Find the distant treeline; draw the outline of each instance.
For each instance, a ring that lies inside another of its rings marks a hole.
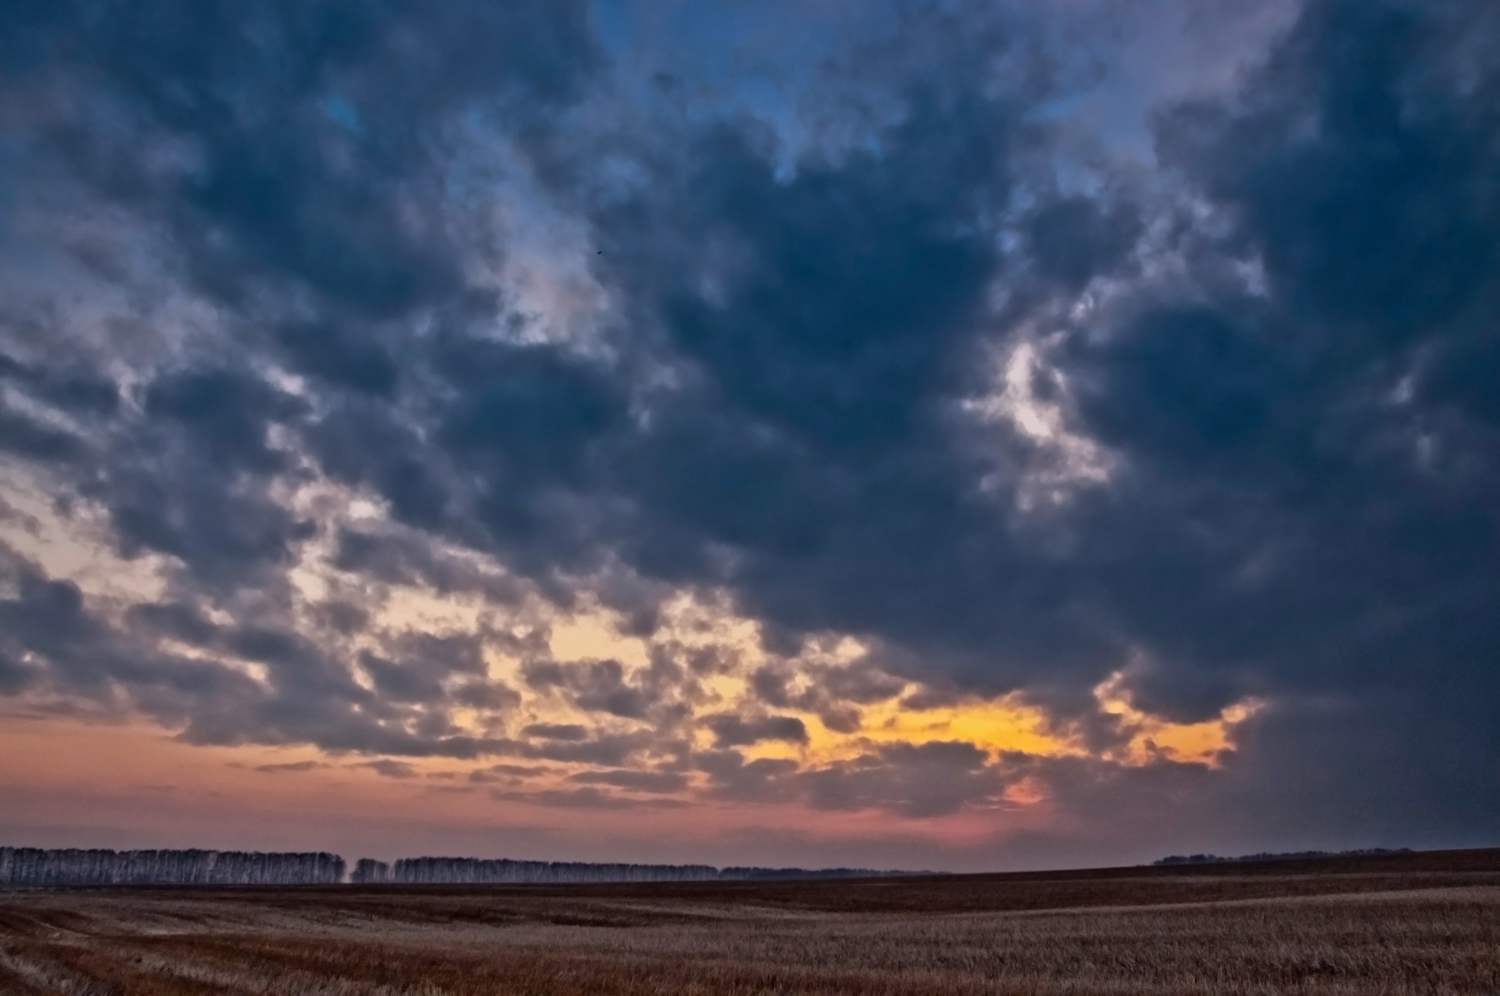
[[[1329,858],[1406,854],[1415,853],[1409,848],[1390,849],[1382,848],[1370,848],[1334,852],[1324,851],[1281,852],[1277,853],[1264,852],[1233,857],[1228,857],[1209,854],[1179,855],[1170,856],[1154,862],[1154,866],[1167,866],[1267,861]]]
[[[345,881],[345,859],[330,853],[271,853],[198,850],[144,850],[132,851],[20,848],[4,847],[0,849],[0,886],[111,885],[171,884],[190,885],[276,885],[335,884]],[[640,882],[691,882],[857,878],[905,875],[914,873],[842,868],[823,869],[732,867],[721,869],[705,865],[672,865],[494,860],[467,858],[420,857],[397,860],[394,865],[366,858],[357,860],[348,879],[357,884],[508,884]]]
[[[0,847],[0,885],[48,886],[67,885],[185,884],[204,885],[268,885],[329,884],[344,881],[345,863],[340,856],[327,853],[271,853],[200,850],[168,850],[48,849]]]
[[[362,858],[355,865],[350,881],[361,884],[395,883],[406,884],[508,884],[640,882],[705,882],[739,880],[782,880],[856,878],[911,874],[847,868],[822,869],[734,867],[721,869],[705,865],[663,865],[606,863],[520,861],[507,859],[490,860],[466,858],[421,857],[396,860],[394,865]]]

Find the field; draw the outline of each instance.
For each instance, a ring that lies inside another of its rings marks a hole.
[[[1469,851],[1322,861],[836,882],[625,886],[198,888],[67,889],[0,893],[0,994],[85,996],[410,996],[686,994],[891,994],[1071,994],[1205,994],[1500,994],[1500,851]]]

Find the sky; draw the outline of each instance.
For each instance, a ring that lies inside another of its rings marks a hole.
[[[332,849],[349,858],[441,854],[539,859],[986,870],[1136,863],[1175,853],[1500,844],[1500,9],[1483,0],[650,0],[157,0],[12,0],[0,7],[0,845]]]

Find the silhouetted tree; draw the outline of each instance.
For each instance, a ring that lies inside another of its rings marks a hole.
[[[327,853],[294,853],[226,852],[196,849],[115,851],[106,849],[48,849],[0,847],[0,884],[37,886],[66,885],[186,884],[237,885],[333,884],[343,882],[345,867],[342,857]]]

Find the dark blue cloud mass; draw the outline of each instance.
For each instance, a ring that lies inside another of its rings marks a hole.
[[[1078,814],[1120,813],[1121,835],[1159,833],[1163,796],[1181,823],[1288,845],[1491,842],[1500,830],[1500,102],[1500,13],[1482,0],[1311,0],[1235,84],[1152,108],[1152,162],[1080,158],[1058,116],[1080,78],[1064,52],[1033,49],[1022,15],[961,4],[904,5],[799,77],[818,113],[752,115],[702,81],[630,86],[638,65],[609,50],[589,6],[570,2],[69,2],[6,4],[0,15],[0,111],[6,178],[33,207],[5,206],[0,268],[45,242],[57,282],[94,289],[107,320],[17,298],[0,313],[0,463],[70,503],[101,509],[105,542],[127,557],[161,557],[169,589],[112,619],[23,557],[4,561],[16,592],[0,606],[0,695],[52,692],[135,707],[201,743],[305,743],[373,754],[656,760],[672,770],[595,772],[577,782],[667,792],[706,772],[716,796],[938,815],[1024,776],[1042,779]],[[851,633],[873,648],[865,666],[794,693],[773,666],[754,685],[767,708],[807,708],[850,730],[895,674],[961,693],[1018,693],[1108,742],[1092,689],[1119,672],[1137,708],[1178,721],[1201,721],[1252,695],[1265,701],[1218,772],[1014,759],[1000,770],[964,743],[891,746],[810,774],[730,748],[808,739],[799,718],[713,714],[714,751],[683,741],[690,662],[663,654],[636,675],[614,661],[560,662],[511,633],[529,687],[594,712],[663,729],[661,744],[539,723],[524,742],[459,734],[448,710],[512,708],[517,692],[488,682],[475,646],[403,642],[359,650],[359,591],[405,583],[514,606],[523,582],[565,607],[588,587],[652,634],[658,597],[682,588],[723,591],[784,659],[820,633]],[[558,332],[507,275],[537,249],[516,234],[528,210],[578,239],[565,263],[604,303],[588,327]],[[315,618],[299,610],[288,572],[321,543],[356,594]],[[1051,437],[975,411],[1016,398],[1003,371],[1020,348],[1035,358],[1027,391],[1056,414]],[[291,495],[336,485],[379,500],[385,519],[355,529]],[[1070,439],[1092,454],[1038,504],[1031,489]],[[206,663],[190,646],[263,667],[264,681]],[[114,231],[100,242],[68,236],[86,216]],[[483,554],[504,571],[480,572],[459,555]]]

